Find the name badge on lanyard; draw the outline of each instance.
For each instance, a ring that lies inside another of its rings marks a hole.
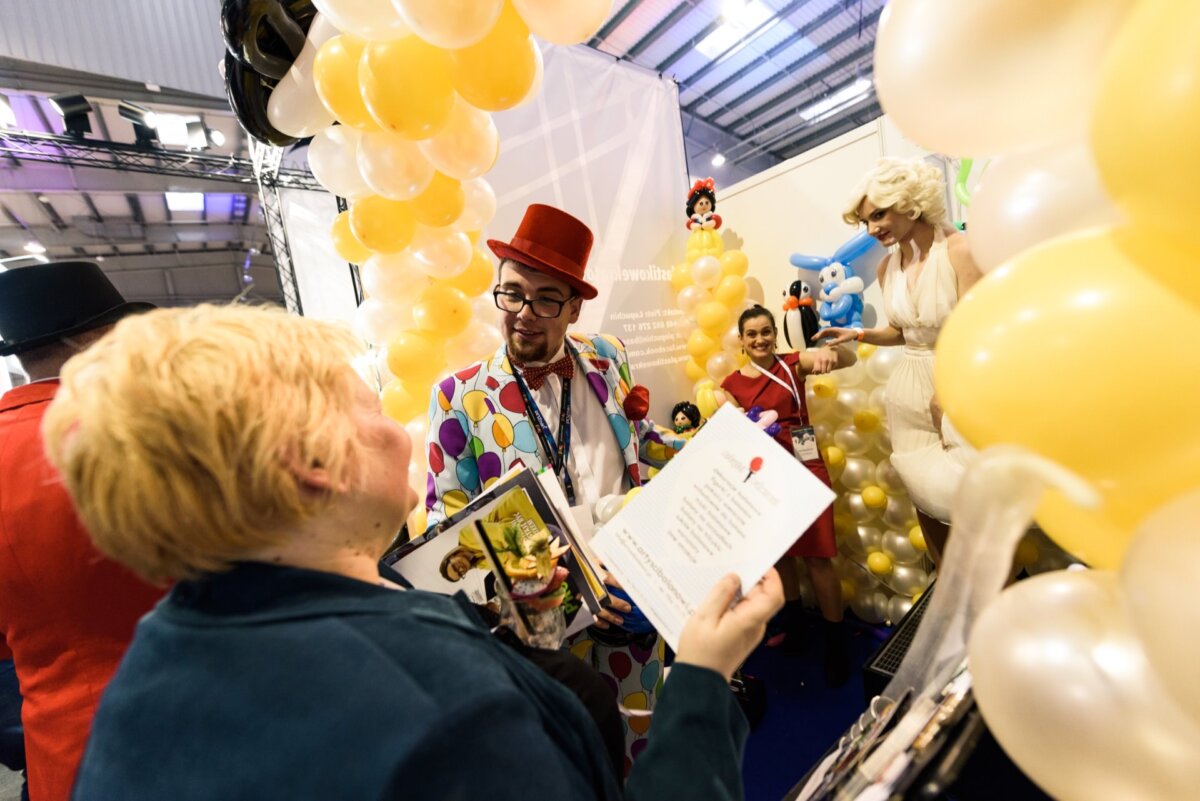
[[[792,427],[791,436],[793,451],[796,458],[801,461],[812,461],[820,458],[814,428],[809,425]],[[783,366],[789,380],[790,386],[786,384],[776,375],[752,362],[752,366],[769,379],[783,387],[791,393],[797,405],[798,414],[804,408],[800,394],[791,369],[777,356],[776,361]]]

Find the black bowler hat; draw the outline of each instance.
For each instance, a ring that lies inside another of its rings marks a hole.
[[[85,261],[62,261],[27,267],[10,269],[0,273],[0,357],[19,353],[51,343],[59,339],[113,323],[127,315],[156,308],[153,304],[127,301],[111,283],[97,264]]]

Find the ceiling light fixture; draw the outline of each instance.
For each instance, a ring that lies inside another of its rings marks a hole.
[[[30,241],[24,245],[24,249],[27,253],[37,255],[46,253],[46,248],[41,243],[34,241]]]
[[[816,122],[829,116],[833,113],[865,97],[872,87],[872,81],[861,77],[852,85],[840,90],[817,102],[799,111],[799,116],[808,123]]]
[[[8,127],[15,128],[17,125],[17,119],[10,102],[6,96],[0,94],[0,127]]]
[[[210,128],[208,131],[208,137],[214,147],[221,147],[225,145],[226,139],[225,135],[219,130]]]
[[[695,49],[709,59],[714,59],[737,45],[744,46],[751,41],[751,33],[755,39],[768,29],[762,25],[775,16],[775,12],[760,0],[727,0],[722,9],[723,24],[698,43]]]
[[[119,101],[118,110],[121,117],[130,121],[134,129],[137,144],[141,147],[156,147],[159,143],[158,134],[156,128],[158,122],[156,113],[147,108],[128,101]]]
[[[726,160],[725,156],[719,152],[712,157],[711,164],[714,167],[720,167],[725,164]]]
[[[62,116],[64,123],[64,133],[77,138],[82,138],[92,130],[89,115],[92,110],[92,106],[82,94],[74,93],[63,93],[49,97],[48,101],[55,111]]]
[[[174,192],[168,191],[165,194],[167,208],[173,212],[186,211],[202,211],[204,208],[204,194],[201,192]]]

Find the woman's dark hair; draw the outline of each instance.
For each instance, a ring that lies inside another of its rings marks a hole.
[[[699,409],[694,403],[687,401],[682,401],[674,405],[671,414],[672,423],[677,415],[682,412],[695,427],[699,427],[701,417]]]
[[[770,319],[772,328],[776,329],[776,322],[772,312],[766,308],[759,305],[756,305],[743,311],[738,319],[738,327],[739,335],[743,334],[745,324],[748,320],[764,316]]]
[[[689,195],[686,207],[686,215],[690,218],[694,212],[694,207],[697,201],[702,197],[708,198],[712,207],[711,211],[715,213],[717,207],[715,192],[705,187],[696,190]]]

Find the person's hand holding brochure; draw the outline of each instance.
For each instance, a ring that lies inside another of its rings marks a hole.
[[[590,546],[675,651],[679,651],[685,622],[705,608],[705,601],[723,576],[733,572],[741,581],[741,592],[749,597],[758,583],[795,540],[795,532],[805,530],[834,499],[834,493],[769,436],[733,408],[721,408],[689,443],[638,495],[594,536]],[[769,577],[760,591],[770,596],[778,585],[778,577]]]

